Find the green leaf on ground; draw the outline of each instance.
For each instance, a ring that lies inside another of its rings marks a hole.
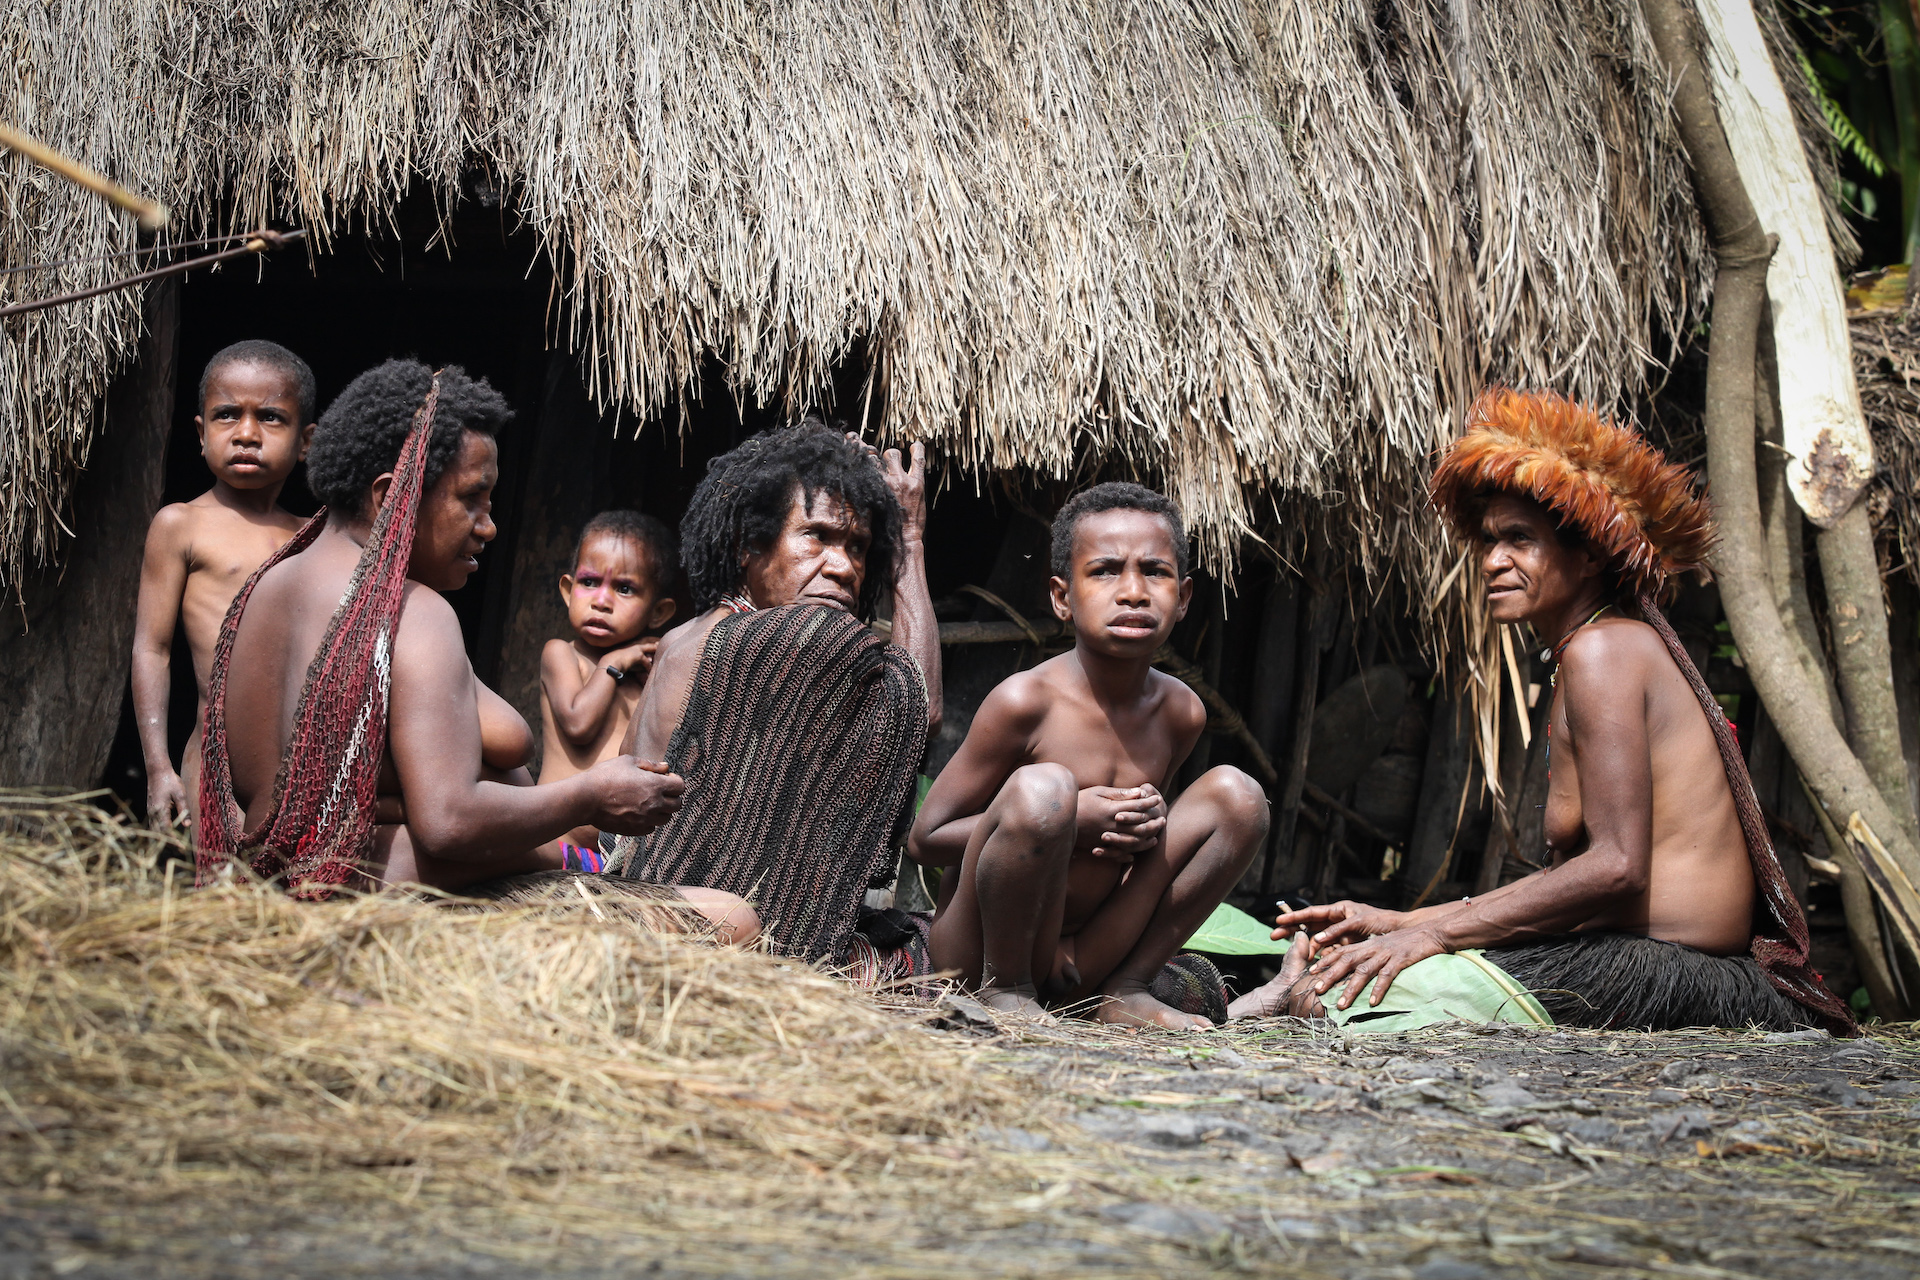
[[[1183,949],[1219,955],[1277,955],[1286,953],[1288,942],[1271,940],[1272,926],[1260,922],[1245,912],[1222,902],[1187,942]]]

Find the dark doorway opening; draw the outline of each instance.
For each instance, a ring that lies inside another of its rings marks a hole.
[[[726,388],[721,365],[709,360],[698,396],[642,422],[626,410],[603,412],[591,403],[578,360],[561,338],[564,302],[539,240],[481,190],[445,216],[424,193],[404,200],[373,230],[338,236],[324,250],[245,261],[193,275],[182,286],[177,386],[162,502],[189,501],[210,487],[194,426],[200,372],[217,350],[245,338],[269,338],[297,352],[314,368],[321,411],[355,375],[396,356],[458,366],[489,381],[515,409],[515,421],[500,438],[501,480],[494,499],[499,535],[465,589],[451,595],[476,672],[538,724],[537,686],[527,685],[540,642],[560,633],[557,586],[580,526],[599,510],[630,506],[677,525],[710,459],[784,418],[784,406],[741,403]],[[937,597],[985,579],[1012,512],[966,478],[955,476],[935,493],[928,539],[931,584]],[[128,692],[103,781],[137,812],[145,812],[146,777]],[[184,636],[175,635],[168,741],[176,764],[194,726],[199,696]],[[857,415],[867,362],[857,347],[835,378],[834,403]],[[283,506],[301,516],[317,510],[300,467],[282,496]],[[560,490],[535,493],[529,477],[558,474]],[[690,608],[683,581],[677,587],[683,619]],[[541,591],[555,608],[534,607]]]

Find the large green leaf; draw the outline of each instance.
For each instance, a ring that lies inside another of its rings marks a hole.
[[[1187,942],[1184,949],[1219,955],[1277,955],[1286,953],[1289,944],[1286,940],[1276,941],[1271,938],[1272,926],[1263,924],[1248,914],[1223,902]]]

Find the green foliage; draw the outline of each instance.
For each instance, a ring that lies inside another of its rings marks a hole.
[[[1265,955],[1284,954],[1289,944],[1285,941],[1274,941],[1271,937],[1271,926],[1263,924],[1250,915],[1223,902],[1186,943],[1184,949],[1218,955]]]
[[[1804,50],[1796,49],[1797,58],[1812,95],[1826,120],[1838,146],[1856,159],[1875,177],[1885,176],[1887,166],[1831,95]]]

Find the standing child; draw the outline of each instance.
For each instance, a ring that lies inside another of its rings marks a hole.
[[[928,943],[935,968],[956,970],[995,1008],[1049,1019],[1042,1004],[1090,1001],[1095,1018],[1120,1024],[1199,1028],[1211,1022],[1156,1000],[1149,988],[1182,944],[1234,887],[1265,837],[1268,819],[1265,793],[1246,773],[1227,765],[1207,771],[1169,807],[1163,794],[1206,726],[1206,708],[1192,691],[1151,665],[1190,601],[1186,539],[1177,510],[1164,496],[1135,484],[1113,483],[1089,488],[1069,501],[1053,523],[1051,598],[1056,615],[1074,627],[1075,649],[1003,681],[981,704],[963,744],[930,789],[909,837],[908,854],[924,865],[958,868],[944,877]]]
[[[581,773],[600,761],[618,757],[660,639],[658,633],[677,609],[670,592],[680,567],[676,538],[660,520],[629,510],[612,510],[593,517],[580,536],[571,573],[562,573],[558,583],[575,637],[549,640],[542,654],[543,755],[539,781],[544,784]],[[582,865],[595,870],[596,830],[581,827],[566,838],[577,847]]]
[[[148,816],[155,826],[168,826],[197,817],[202,719],[210,666],[219,629],[231,602],[250,575],[300,528],[301,519],[277,505],[282,488],[312,441],[316,389],[313,374],[304,359],[277,343],[249,339],[224,348],[213,357],[201,375],[196,423],[202,454],[215,479],[212,488],[192,501],[167,505],[153,517],[146,543],[138,600],[132,674],[135,714],[148,776]],[[172,647],[177,623],[184,629],[195,672],[201,705],[178,772],[173,766],[167,737]]]

